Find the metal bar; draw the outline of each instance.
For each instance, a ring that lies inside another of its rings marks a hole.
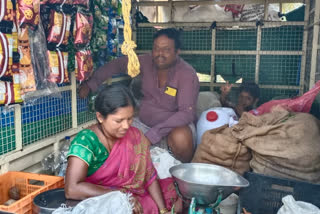
[[[256,55],[257,53],[257,51],[225,51],[217,50],[213,51],[209,50],[205,51],[182,51],[184,50],[180,51],[180,54],[200,55],[208,55],[212,54],[221,55]],[[259,54],[262,55],[302,55],[303,53],[303,51],[260,51]],[[137,50],[136,53],[141,54],[150,53],[150,50]]]
[[[215,49],[216,35],[216,28],[212,29],[212,44],[211,48],[213,53],[211,53],[211,69],[210,76],[211,74],[210,83],[211,83],[210,86],[210,91],[213,91],[213,84],[215,80],[215,52],[214,52],[216,48]]]
[[[319,25],[314,25],[313,33],[312,50],[311,61],[310,80],[309,85],[309,89],[313,87],[315,83],[315,78],[317,62],[317,48],[314,48],[318,46],[319,30]],[[319,1],[315,1],[315,9],[314,22],[318,21],[320,16],[320,1],[318,0]]]
[[[14,106],[14,118],[15,136],[15,141],[16,147],[15,151],[19,151],[22,150],[22,143],[23,145],[22,138],[22,128],[21,111],[21,105],[18,105],[18,104]]]
[[[264,21],[267,21],[268,15],[268,0],[265,0],[264,3]]]
[[[171,27],[184,27],[182,28],[194,27],[198,29],[201,28],[210,28],[212,24],[212,22],[176,22],[172,23],[138,23],[138,27],[166,27],[164,28]],[[218,22],[216,23],[217,27],[232,27],[235,29],[239,29],[239,27],[250,27],[255,28],[256,26],[256,22]],[[304,26],[305,24],[306,23],[300,21],[298,22],[279,22],[267,21],[269,22],[264,22],[264,26],[261,27],[264,28],[277,27],[284,26]]]
[[[300,86],[296,86],[282,85],[259,85],[260,88],[267,89],[282,89],[295,90],[299,90],[300,88]],[[206,82],[202,82],[201,81],[200,86],[210,86],[212,85],[214,87],[220,87],[224,85],[226,83],[214,83]],[[233,84],[233,87],[238,88],[236,87],[240,87],[241,84]]]
[[[256,53],[256,57],[255,74],[255,83],[259,84],[259,78],[260,62],[260,57],[261,43],[261,39],[262,35],[261,31],[261,27],[259,24],[257,31],[257,38]]]
[[[203,0],[199,1],[195,0],[191,0],[189,1],[174,1],[172,2],[174,6],[177,5],[213,5],[215,4],[219,5],[232,4],[264,4],[265,2],[265,0],[240,0],[242,1],[236,0],[223,0],[225,1],[217,0]],[[136,3],[140,6],[157,6],[155,5],[164,6],[168,6],[168,1],[140,1]],[[285,3],[303,3],[306,1],[304,0],[269,0],[268,3],[280,3],[278,2]]]
[[[78,126],[77,121],[78,121],[77,118],[77,86],[76,81],[75,72],[71,72],[71,105],[72,123],[72,128],[76,128]]]
[[[305,81],[305,77],[306,69],[305,71],[306,65],[306,58],[307,48],[308,32],[308,28],[307,28],[309,16],[310,2],[310,0],[306,0],[305,13],[305,18],[304,16],[305,24],[303,36],[302,51],[303,53],[301,59],[301,63],[300,80],[300,84],[299,95],[302,95],[304,91]]]

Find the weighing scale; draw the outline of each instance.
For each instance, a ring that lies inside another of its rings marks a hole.
[[[219,205],[221,201],[240,188],[249,186],[249,182],[244,178],[235,172],[226,168],[217,165],[200,163],[187,163],[174,166],[169,169],[170,172],[175,181],[177,193],[184,201],[191,200],[188,214],[220,214]]]

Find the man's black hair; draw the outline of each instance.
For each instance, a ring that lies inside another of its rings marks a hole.
[[[167,29],[162,29],[156,32],[153,37],[153,41],[159,37],[165,35],[163,36],[167,36],[170,39],[174,40],[175,48],[176,50],[181,49],[180,32],[180,31],[174,28],[165,28]]]
[[[254,99],[258,99],[260,96],[260,90],[259,86],[255,83],[251,81],[246,81],[248,82],[243,82],[240,86],[239,91],[240,93],[244,91],[245,92],[249,93]]]

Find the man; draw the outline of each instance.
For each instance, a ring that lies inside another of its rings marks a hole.
[[[196,106],[199,90],[199,81],[195,70],[181,58],[179,56],[181,43],[179,39],[179,32],[174,29],[170,28],[160,30],[155,33],[153,43],[152,54],[148,54],[139,56],[141,70],[142,86],[141,88],[143,96],[140,105],[139,114],[139,118],[142,123],[149,127],[145,135],[153,145],[160,142],[163,138],[167,138],[167,144],[170,150],[173,152],[174,156],[183,162],[188,162],[192,159],[194,146],[193,134],[192,130],[194,129],[193,123],[196,119]],[[79,92],[81,97],[86,97],[90,91],[96,91],[99,85],[114,74],[127,72],[127,65],[128,61],[127,57],[121,57],[106,64],[97,70],[87,82],[81,86]]]
[[[221,89],[220,101],[222,106],[224,107],[228,107],[233,108],[239,117],[241,116],[243,112],[246,112],[252,110],[256,105],[259,99],[260,94],[260,90],[258,85],[253,82],[243,82],[240,86],[239,91],[238,102],[236,106],[227,99],[228,95],[229,94],[232,87],[232,84],[227,83],[227,84],[222,86]]]

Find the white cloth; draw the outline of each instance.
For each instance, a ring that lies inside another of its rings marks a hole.
[[[129,194],[125,194],[119,191],[113,191],[100,196],[92,197],[82,201],[73,208],[69,208],[64,205],[54,211],[53,214],[97,214],[101,213],[106,214],[132,214],[132,210],[133,210],[132,206],[130,202],[130,196]]]

